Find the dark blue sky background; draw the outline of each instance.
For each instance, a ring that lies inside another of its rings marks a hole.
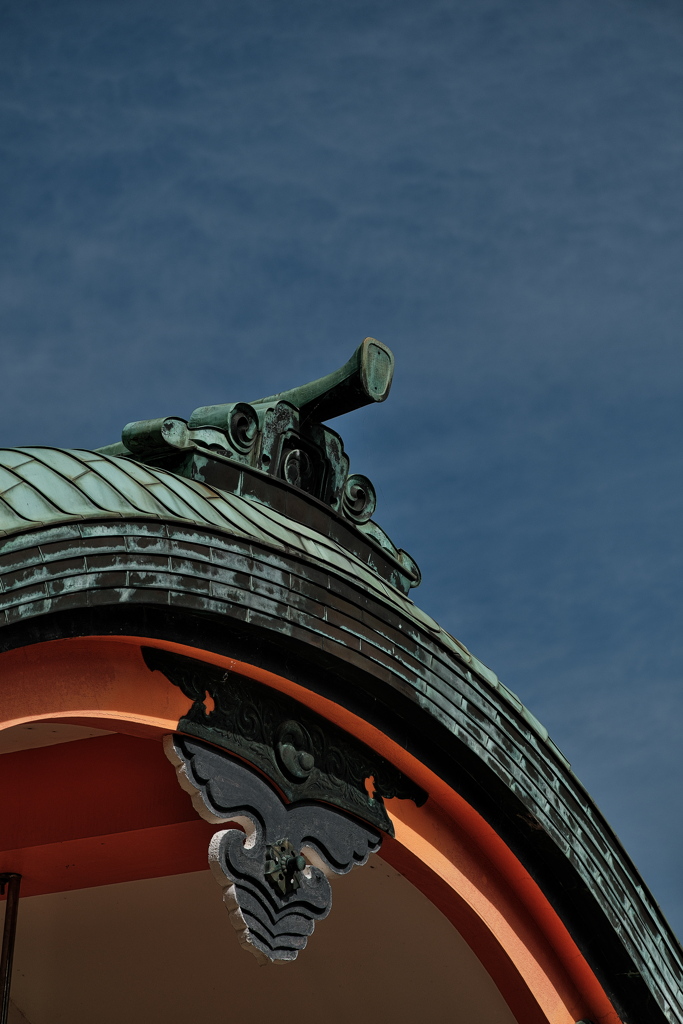
[[[425,581],[415,600],[487,662],[546,725],[623,841],[679,934],[683,932],[681,731],[683,438],[683,4],[669,0],[244,0],[58,0],[6,0],[0,6],[1,443],[92,447],[116,440],[124,423],[229,400],[247,400],[293,386],[336,368],[367,334],[392,346],[398,365],[390,402],[338,421],[355,469],[371,476],[379,492],[377,519],[420,563]]]

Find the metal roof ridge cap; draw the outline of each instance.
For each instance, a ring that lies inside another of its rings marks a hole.
[[[389,549],[382,546],[373,536],[356,530],[355,524],[347,519],[332,507],[304,490],[277,478],[257,467],[239,463],[235,460],[223,455],[219,452],[211,451],[211,458],[233,465],[239,465],[240,469],[259,476],[265,479],[272,485],[294,491],[295,495],[302,500],[320,509],[348,530],[359,534],[360,538],[380,553],[410,579],[411,574]],[[253,502],[267,509],[272,508],[256,496],[241,494],[237,495],[247,501]],[[127,456],[120,455],[116,456],[108,455],[107,458],[122,458],[128,461],[138,461]],[[221,495],[234,493],[225,491],[215,485],[210,486]],[[299,525],[298,521],[282,513],[286,518]],[[195,445],[196,450],[201,453],[206,454],[201,447]],[[146,463],[142,463],[147,468],[151,467]],[[160,468],[162,472],[172,472]],[[379,524],[375,524],[380,530]]]
[[[281,517],[303,528],[301,535],[302,541],[307,534],[318,543],[318,537],[322,547],[341,554],[353,564],[361,567],[378,585],[372,588],[392,604],[403,608],[404,613],[429,629],[430,633],[448,650],[463,661],[494,690],[498,690],[509,705],[513,707],[525,720],[535,733],[561,761],[566,767],[570,767],[570,763],[549,736],[547,729],[512,691],[500,680],[496,674],[473,655],[466,648],[399,589],[376,574],[373,569],[352,552],[347,550],[330,538],[271,508],[264,502],[250,496],[224,491],[218,487],[177,475],[161,467],[143,464],[145,470],[158,479],[166,477],[173,478],[174,482],[181,481],[183,485],[201,496],[201,491],[206,489],[215,493],[230,505],[232,499],[237,499],[238,503],[255,504],[269,511],[260,513],[272,521],[276,521],[276,517]],[[34,449],[68,453],[87,452],[93,454],[98,454],[103,461],[116,463],[138,462],[130,457],[107,455],[85,448],[70,449],[47,445],[33,445],[2,449],[7,451]],[[353,526],[336,512],[297,487],[297,494],[314,504],[323,506],[326,513],[344,524],[349,530]],[[96,518],[121,518],[123,514],[108,512],[92,502],[98,513]],[[373,540],[371,544],[392,561],[397,561],[392,555]],[[160,519],[166,518],[163,513],[156,515],[138,510],[138,516]],[[194,522],[181,517],[168,510],[167,514],[171,520],[183,522]],[[248,466],[251,471],[268,478],[272,482],[273,478],[259,470]],[[62,516],[74,519],[84,518],[71,514],[62,512]],[[300,555],[310,558],[310,553],[301,550]],[[335,566],[337,572],[347,576],[339,566]],[[36,461],[46,465],[42,458],[36,457]],[[17,528],[13,533],[25,532]],[[52,470],[64,479],[58,470]],[[172,492],[176,495],[176,489],[171,487]],[[363,540],[372,540],[363,535]],[[95,469],[90,470],[99,476]],[[38,527],[45,524],[35,523]],[[225,532],[229,532],[226,523]]]
[[[206,488],[223,500],[239,499],[248,506],[257,506],[258,511],[272,521],[279,516],[295,525],[289,528],[295,533],[299,532],[302,537],[308,534],[312,539],[325,545],[336,551],[342,551],[368,569],[368,564],[363,562],[353,553],[324,535],[287,515],[276,510],[255,496],[224,490],[216,485],[181,476],[163,467],[145,463],[126,455],[114,455],[90,449],[62,449],[55,446],[34,446],[56,451],[75,452],[82,451],[97,455],[106,461],[133,463],[141,466],[151,474],[167,476],[201,494],[200,488]],[[355,530],[354,524],[343,517],[337,511],[301,489],[276,479],[256,467],[239,464],[241,469],[265,478],[271,484],[294,490],[297,497],[319,508],[353,534]],[[404,565],[387,549],[381,545],[372,537],[359,532],[359,539],[381,555],[410,580],[411,575]],[[212,458],[235,465],[235,460],[220,455],[220,453],[211,452]],[[382,580],[404,597],[403,593],[386,580]],[[374,575],[378,575],[374,569],[370,568]]]
[[[244,505],[248,508],[255,505],[254,511],[272,522],[279,516],[295,525],[302,525],[284,514],[270,508],[265,503],[252,500],[247,496],[224,491],[214,485],[180,476],[158,466],[151,466],[126,457],[105,454],[84,448],[64,448],[46,445],[36,445],[2,449],[10,451],[24,451],[28,448],[71,454],[82,452],[98,455],[100,460],[116,464],[133,462],[141,466],[151,476],[162,481],[166,477],[208,500],[202,492],[208,490],[230,506],[233,501]],[[299,534],[296,529],[289,527],[292,533],[304,539],[306,533],[322,548],[341,555],[351,563],[350,569],[356,567],[362,571],[362,575],[366,575],[366,586],[372,582],[375,593],[396,606],[397,603],[413,605],[403,592],[381,577],[367,564],[356,555],[325,535],[304,526],[305,533]],[[121,498],[131,506],[130,518],[164,520],[189,523],[211,529],[217,529],[229,535],[231,526],[235,529],[240,529],[227,521],[223,527],[205,521],[200,524],[197,520],[180,516],[169,509],[153,513],[138,508],[122,493]],[[88,517],[79,514],[65,512],[55,505],[56,517],[47,521],[27,521],[29,531],[19,527],[15,530],[5,532],[8,536],[28,532],[35,527],[40,528],[57,522],[74,521],[87,521]],[[101,508],[93,502],[94,519],[107,518],[128,518],[128,514],[123,512],[113,512]],[[291,545],[274,537],[266,539],[258,538],[257,542],[282,550],[291,549]],[[335,566],[336,571],[350,581],[354,578],[345,573],[339,566]],[[300,547],[296,553],[305,557],[312,558],[309,552]],[[47,462],[33,455],[35,461],[52,469]],[[246,516],[252,526],[260,532],[258,525]],[[19,482],[29,483],[15,473]],[[163,503],[154,495],[155,501],[163,507]],[[93,468],[87,467],[97,475],[101,475]],[[62,478],[62,474],[53,469],[56,474]],[[120,467],[125,473],[125,466]],[[175,488],[170,488],[175,495]]]
[[[214,492],[216,496],[230,505],[233,501],[244,504],[247,508],[256,506],[255,510],[273,523],[280,517],[293,525],[289,529],[303,539],[307,537],[322,547],[341,554],[369,574],[379,590],[389,589],[402,601],[410,605],[418,611],[419,615],[413,617],[426,616],[401,590],[382,577],[366,562],[331,538],[287,515],[272,508],[257,498],[251,496],[223,490],[215,485],[181,476],[160,466],[141,463],[127,456],[110,455],[97,452],[104,460],[117,462],[133,462],[140,465],[152,475],[167,476],[200,494],[202,489]],[[335,511],[301,489],[296,488],[297,495],[309,500],[352,531],[354,526]],[[406,575],[405,567],[389,552],[371,538],[372,542],[371,546],[392,562]],[[265,477],[270,483],[274,480],[270,475],[253,467],[241,467]],[[283,482],[275,481],[286,487],[292,487]],[[76,451],[92,451],[88,449],[72,449]],[[362,541],[368,541],[365,535],[361,534]],[[234,462],[234,460],[222,459],[222,461]],[[254,523],[255,528],[259,529],[258,525]],[[54,448],[56,450],[71,450]],[[441,633],[441,628],[435,623]],[[219,453],[211,453],[215,456]]]

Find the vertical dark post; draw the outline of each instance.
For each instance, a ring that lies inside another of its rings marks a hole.
[[[3,933],[2,950],[0,957],[0,1024],[7,1024],[9,1008],[12,967],[17,920],[21,875],[16,873],[5,873],[0,875],[0,894],[4,894],[7,885],[7,895]]]

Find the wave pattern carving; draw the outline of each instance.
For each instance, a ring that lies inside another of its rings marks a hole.
[[[177,735],[166,737],[165,753],[176,766],[180,784],[192,797],[193,805],[201,816],[212,823],[234,823],[242,826],[216,832],[209,846],[209,862],[213,875],[224,890],[224,900],[241,944],[261,962],[293,961],[305,947],[317,921],[324,919],[331,911],[332,893],[327,874],[345,874],[357,865],[365,864],[370,854],[381,847],[381,833],[323,804],[286,805],[261,775],[229,755],[198,741]]]

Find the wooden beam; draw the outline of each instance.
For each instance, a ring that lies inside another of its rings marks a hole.
[[[23,874],[22,897],[206,869],[208,842],[217,828],[198,818],[187,795],[179,788],[174,770],[164,755],[161,742],[118,734],[0,755],[0,791],[4,795],[0,835],[0,871],[15,871]]]

